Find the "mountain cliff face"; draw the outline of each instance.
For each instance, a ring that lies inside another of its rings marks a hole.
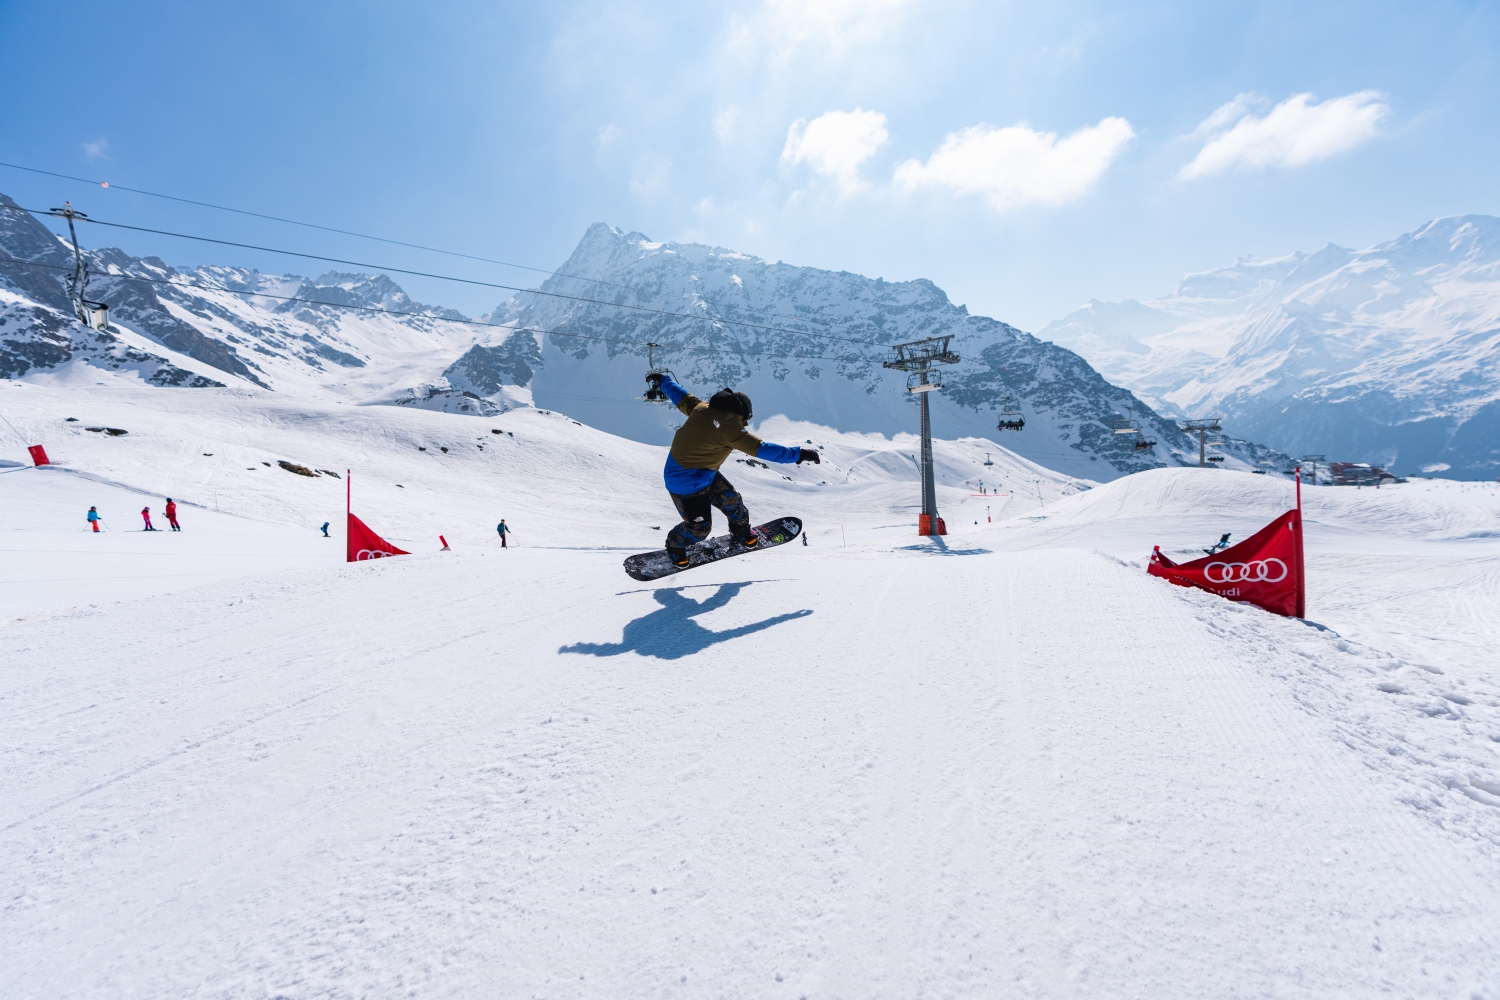
[[[71,247],[0,194],[0,255],[0,300],[0,374],[15,376],[82,363],[109,373],[134,372],[153,385],[193,387],[240,386],[361,401],[399,392],[411,385],[411,371],[438,373],[474,341],[474,328],[456,311],[415,303],[387,276],[331,272],[314,279],[267,275],[248,269],[211,266],[179,270],[154,257],[137,258],[114,249],[86,251],[90,272],[88,295],[110,305],[110,329],[96,332],[74,321],[65,288],[73,260]],[[393,316],[360,309],[387,309],[411,315]]]
[[[1104,379],[1076,354],[954,304],[930,281],[895,282],[766,261],[724,248],[660,242],[598,224],[590,228],[568,261],[534,293],[521,293],[499,307],[490,319],[519,328],[488,350],[520,380],[522,358],[536,405],[551,406],[638,440],[665,442],[676,422],[673,410],[640,404],[649,342],[665,345],[655,356],[691,390],[706,393],[730,384],[751,394],[758,417],[782,414],[851,430],[888,434],[915,430],[918,410],[901,373],[881,367],[893,344],[948,334],[962,362],[943,371],[944,392],[933,394],[934,433],[946,437],[976,436],[995,439],[1028,458],[1069,474],[1099,479],[1196,458],[1196,449],[1176,426]],[[1018,402],[1027,422],[1024,432],[1000,434],[995,427],[1005,397]],[[1114,433],[1132,406],[1145,436],[1158,442],[1154,450],[1136,451],[1133,436]],[[1223,449],[1248,464],[1283,462],[1285,458],[1237,441]],[[659,313],[617,308],[617,304],[643,306]]]
[[[1039,334],[1080,352],[1107,376],[1133,389],[1168,413],[1222,415],[1240,432],[1293,453],[1318,452],[1342,460],[1372,462],[1403,473],[1432,472],[1485,479],[1500,473],[1500,218],[1463,216],[1436,220],[1407,235],[1362,251],[1330,246],[1315,254],[1245,259],[1228,268],[1187,277],[1172,296],[1144,303],[1095,303],[1050,325]]]
[[[1195,446],[1174,424],[1104,379],[1079,355],[989,318],[972,316],[929,281],[896,282],[765,261],[721,247],[656,242],[600,224],[590,228],[566,264],[537,290],[519,294],[480,320],[412,301],[388,276],[331,272],[315,279],[212,266],[184,269],[110,249],[90,251],[90,296],[110,304],[110,329],[95,332],[74,321],[64,289],[72,249],[25,212],[0,210],[0,295],[0,374],[16,378],[71,370],[134,376],[161,387],[233,387],[487,416],[518,406],[543,405],[637,440],[665,444],[679,419],[674,410],[642,402],[648,342],[662,345],[655,358],[700,395],[729,384],[751,393],[759,419],[782,415],[848,430],[889,434],[917,429],[916,397],[906,391],[905,374],[882,367],[892,344],[946,335],[963,361],[941,371],[945,388],[932,395],[935,435],[987,437],[1059,472],[1096,480],[1197,459]],[[1230,467],[1285,466],[1285,455],[1226,438]],[[995,425],[1006,399],[1011,397],[1027,419],[1025,431],[1000,433]],[[1155,449],[1136,450],[1137,435],[1114,433],[1129,411]]]

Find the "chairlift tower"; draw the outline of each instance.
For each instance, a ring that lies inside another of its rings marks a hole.
[[[1180,425],[1184,432],[1197,434],[1199,441],[1199,461],[1198,466],[1201,468],[1206,466],[1206,435],[1211,432],[1218,433],[1222,431],[1219,418],[1188,419]]]
[[[920,399],[922,508],[919,523],[919,535],[946,534],[945,526],[938,515],[935,496],[935,480],[932,455],[930,416],[928,393],[943,387],[936,365],[959,363],[960,357],[949,349],[952,336],[946,335],[892,346],[897,356],[882,363],[884,368],[907,371],[907,392],[918,394]]]

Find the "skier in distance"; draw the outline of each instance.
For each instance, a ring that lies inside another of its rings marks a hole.
[[[332,522],[325,521],[321,527],[322,534],[324,538],[331,537],[329,531],[330,523]]]
[[[100,517],[95,506],[91,506],[86,516],[88,521],[91,526],[94,533],[99,533],[99,527]]]
[[[506,524],[504,519],[502,518],[497,526],[497,530],[502,548],[507,548],[507,534],[512,532]]]
[[[141,512],[144,522],[144,531],[153,531],[158,530],[153,527],[151,519],[149,507],[143,507],[142,512]]]
[[[175,531],[180,531],[181,529],[176,517],[177,504],[170,498],[166,498],[165,514],[169,522],[170,530]]]
[[[718,469],[734,449],[765,461],[783,464],[820,463],[819,454],[811,447],[787,446],[763,441],[745,428],[754,415],[751,401],[747,394],[726,387],[715,393],[707,403],[690,394],[669,376],[653,374],[649,379],[688,420],[675,433],[663,473],[666,488],[682,520],[668,535],[664,546],[673,563],[681,569],[690,566],[688,547],[707,538],[711,532],[712,508],[718,508],[727,519],[734,542],[751,549],[759,543],[752,530],[749,513],[739,493]]]

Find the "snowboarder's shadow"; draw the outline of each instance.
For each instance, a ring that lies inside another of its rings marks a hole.
[[[721,631],[711,631],[692,619],[727,605],[748,583],[721,584],[715,593],[699,602],[682,595],[685,587],[655,589],[652,593],[660,608],[626,623],[620,643],[581,643],[560,647],[559,652],[606,656],[616,656],[630,651],[663,659],[676,659],[697,653],[713,645],[763,630],[785,622],[812,614],[810,608],[783,614],[754,623]]]

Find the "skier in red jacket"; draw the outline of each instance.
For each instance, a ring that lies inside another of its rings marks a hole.
[[[144,522],[144,531],[153,531],[158,530],[153,527],[151,519],[149,507],[143,507],[141,512]]]
[[[171,497],[166,498],[165,513],[170,525],[171,531],[181,531],[180,526],[177,520],[176,515],[177,506]]]

